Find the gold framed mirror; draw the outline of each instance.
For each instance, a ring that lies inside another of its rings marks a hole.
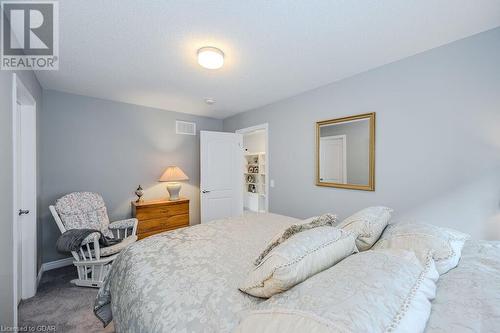
[[[360,190],[375,191],[375,113],[367,113],[358,115],[316,122],[316,185],[321,186]]]

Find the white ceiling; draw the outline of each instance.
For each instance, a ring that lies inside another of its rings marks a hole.
[[[500,0],[304,0],[300,1],[280,0],[170,0],[97,0],[93,1],[65,0],[60,2],[60,71],[43,71],[36,74],[44,88],[194,114],[222,118],[279,100],[492,28],[500,26]],[[202,69],[196,62],[196,50],[203,46],[215,46],[226,52],[225,65],[221,70]],[[216,98],[217,103],[211,106],[204,103],[206,97]]]

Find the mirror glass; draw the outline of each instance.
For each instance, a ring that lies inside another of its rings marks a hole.
[[[322,121],[317,123],[317,185],[326,186],[367,190],[374,190],[374,127],[375,113]]]

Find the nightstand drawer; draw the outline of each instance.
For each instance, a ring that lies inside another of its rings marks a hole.
[[[158,218],[167,218],[171,216],[183,214],[187,214],[189,211],[189,203],[178,203],[180,204],[175,204],[167,206],[155,206],[144,208],[146,207],[136,208],[136,218],[140,220],[144,220]]]
[[[184,214],[180,215],[173,216],[166,218],[158,218],[145,220],[141,220],[138,224],[137,232],[140,233],[150,232],[154,231],[181,227],[189,225],[189,214]]]
[[[148,232],[141,233],[137,233],[138,238],[139,240],[156,234],[168,231],[170,231],[185,227],[188,227],[188,225],[182,225],[184,226],[177,227],[173,227],[168,229],[164,229]]]
[[[138,223],[137,232],[138,233],[150,232],[155,231],[161,230],[164,228],[163,223],[164,225],[163,221],[167,219],[165,218],[161,219],[155,218],[157,219],[142,220]]]
[[[165,227],[168,228],[174,227],[175,228],[187,226],[189,225],[189,215],[187,212],[186,214],[178,215],[170,217],[166,222]]]

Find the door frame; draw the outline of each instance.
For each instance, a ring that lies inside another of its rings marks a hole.
[[[320,141],[323,140],[330,140],[342,138],[343,159],[343,163],[342,167],[343,169],[342,176],[342,180],[345,185],[347,182],[347,155],[346,151],[347,147],[347,136],[345,135],[335,135],[331,136],[328,136],[320,137]],[[320,158],[321,160],[321,156],[320,154]]]
[[[265,147],[266,161],[265,174],[266,180],[265,189],[266,193],[265,200],[265,212],[269,212],[269,196],[270,198],[269,185],[271,180],[270,173],[270,166],[269,168],[270,163],[269,140],[269,127],[268,123],[261,124],[236,130],[235,133],[243,134],[247,134],[253,132],[257,130],[264,130],[265,134]]]
[[[37,144],[36,121],[36,101],[30,92],[23,83],[19,76],[14,73],[12,76],[12,134],[13,144],[12,148],[13,158],[13,206],[12,208],[13,218],[12,222],[13,226],[13,290],[14,326],[17,326],[18,318],[18,255],[18,235],[19,231],[17,199],[18,191],[18,173],[20,172],[18,164],[18,152],[17,147],[18,135],[17,120],[18,104],[21,104],[21,112],[29,113],[32,120],[30,127],[20,133],[29,140],[34,140],[35,144],[32,151],[34,155],[33,159],[36,168],[37,155],[36,142]],[[22,227],[23,234],[22,241],[23,254],[21,283],[22,285],[22,293],[21,298],[25,299],[35,295],[37,286],[37,205],[36,199],[37,187],[37,175],[35,169],[33,181],[30,187],[34,199],[30,208],[30,217]],[[23,252],[26,248],[26,254]]]

